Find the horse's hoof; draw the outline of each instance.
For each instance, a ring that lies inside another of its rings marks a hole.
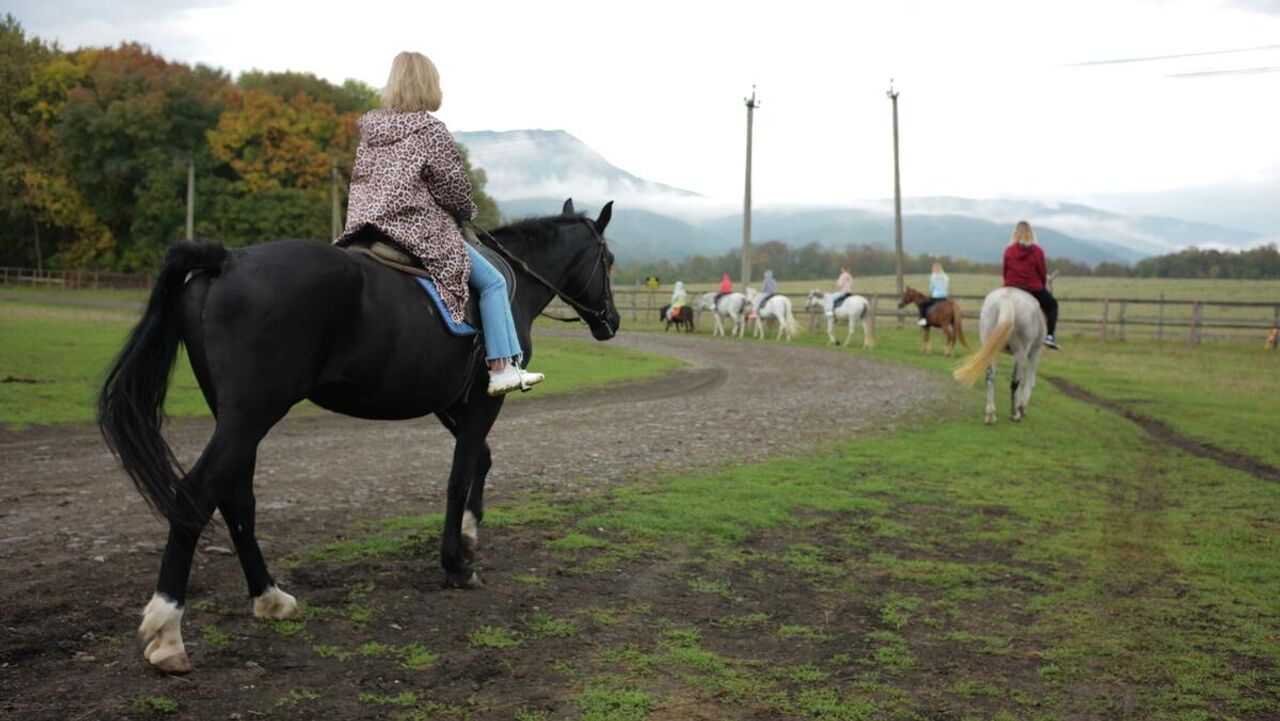
[[[188,656],[183,647],[161,646],[146,658],[156,669],[164,673],[178,675],[190,673],[193,669]]]
[[[993,414],[988,414],[985,419],[986,425],[992,425],[996,424],[996,416]]]
[[[143,620],[138,630],[139,638],[146,644],[143,653],[144,658],[158,669],[166,673],[186,673],[192,670],[181,636],[181,621],[183,609],[157,593],[152,598],[144,610]]]
[[[463,576],[459,574],[447,574],[446,581],[446,585],[451,588],[475,590],[483,587],[483,583],[477,573],[472,571],[469,576]]]
[[[302,614],[295,597],[283,591],[273,584],[263,594],[253,599],[253,614],[255,618],[273,620],[282,620],[299,618]]]

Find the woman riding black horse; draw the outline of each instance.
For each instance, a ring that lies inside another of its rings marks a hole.
[[[244,570],[256,617],[291,618],[299,613],[296,600],[276,586],[256,541],[253,478],[258,444],[291,407],[305,399],[336,412],[367,419],[408,419],[434,413],[456,438],[441,547],[441,562],[451,587],[477,587],[480,581],[470,565],[491,457],[485,439],[502,406],[504,398],[487,395],[488,376],[474,338],[449,334],[416,280],[361,255],[313,241],[284,240],[230,250],[218,245],[174,244],[157,276],[146,310],[108,374],[99,399],[99,424],[107,441],[146,500],[170,525],[157,586],[140,628],[147,660],[168,673],[191,670],[179,631],[194,549],[215,508],[221,512]],[[568,200],[561,215],[529,220],[495,230],[484,241],[510,261],[517,282],[512,311],[526,360],[534,354],[529,332],[534,319],[556,295],[576,310],[598,340],[613,338],[620,323],[608,280],[613,258],[602,236],[612,214],[609,203],[595,220],[577,214]],[[197,380],[216,420],[213,435],[198,461],[184,474],[160,432],[165,394],[180,341],[184,343]]]

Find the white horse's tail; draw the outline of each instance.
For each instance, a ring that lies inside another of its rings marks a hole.
[[[972,386],[985,370],[997,354],[1007,347],[1015,326],[1015,309],[1013,300],[1006,292],[999,300],[999,310],[996,324],[991,333],[984,341],[981,348],[957,367],[953,373],[953,377],[967,386]]]
[[[862,320],[864,332],[864,347],[874,347],[875,342],[874,339],[874,317],[872,313],[872,308],[869,302],[864,305],[862,316]]]
[[[785,308],[786,314],[785,321],[788,339],[799,331],[800,327],[793,314],[791,305],[788,301]]]

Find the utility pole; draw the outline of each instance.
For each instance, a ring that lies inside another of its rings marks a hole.
[[[741,267],[741,284],[744,292],[751,279],[750,247],[751,243],[751,208],[752,150],[753,116],[754,110],[761,104],[756,98],[755,86],[753,86],[751,98],[744,98],[747,111],[747,135],[744,204],[743,233]]]
[[[186,223],[186,241],[194,241],[194,219],[195,185],[194,162],[193,155],[189,155],[187,182]]]
[[[893,79],[887,94],[892,103],[893,134],[894,181],[895,240],[896,293],[900,299],[904,291],[904,271],[902,228],[900,177],[899,164],[899,152],[897,99],[899,94],[893,87]],[[902,326],[902,314],[900,309],[898,314],[898,325]]]
[[[341,213],[339,182],[339,175],[336,155],[331,155],[331,237],[335,239],[341,234],[343,227]]]

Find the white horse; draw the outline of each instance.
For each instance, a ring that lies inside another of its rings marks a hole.
[[[841,305],[835,309],[834,315],[826,317],[829,345],[838,345],[835,329],[837,319],[847,319],[848,330],[843,345],[850,346],[855,333],[855,324],[860,321],[863,327],[864,339],[863,348],[873,348],[875,344],[873,332],[874,320],[871,315],[869,301],[861,295],[851,295],[845,299]],[[825,310],[828,301],[835,293],[823,293],[816,289],[811,289],[805,306],[806,310]]]
[[[996,356],[1002,351],[1009,352],[1014,358],[1013,377],[1011,383],[1011,419],[1018,422],[1024,417],[1035,382],[1038,364],[1047,330],[1046,319],[1035,297],[1020,289],[1006,287],[992,291],[985,298],[980,317],[981,348],[954,371],[954,378],[972,387],[985,367],[987,388],[985,420],[988,425],[996,422],[994,395],[995,368]]]
[[[700,298],[696,306],[698,310],[713,310],[714,328],[713,335],[725,336],[723,318],[730,318],[733,322],[732,336],[737,337],[743,337],[745,322],[745,313],[749,306],[746,296],[740,292],[731,292],[716,300],[717,292],[713,291],[703,294]]]
[[[780,294],[775,294],[756,310],[754,329],[754,338],[763,339],[764,335],[764,319],[775,319],[778,323],[778,332],[776,340],[782,340],[785,335],[786,342],[790,342],[799,330],[799,325],[794,318],[791,301],[787,296]],[[761,294],[751,289],[747,290],[747,299],[750,307],[754,307]]]

